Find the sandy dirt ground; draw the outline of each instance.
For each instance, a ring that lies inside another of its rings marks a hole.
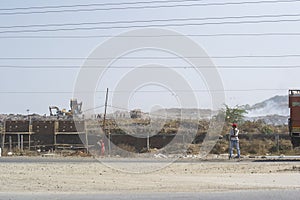
[[[132,192],[136,193],[143,192],[198,192],[244,190],[287,189],[291,190],[296,189],[300,189],[300,162],[261,162],[243,161],[239,162],[221,161],[217,162],[203,161],[180,162],[170,163],[163,162],[164,167],[152,171],[144,172],[138,170],[151,167],[157,165],[157,161],[153,160],[148,161],[142,160],[126,160],[126,162],[116,160],[111,163],[107,159],[107,163],[95,162],[74,162],[70,161],[64,162],[0,162],[1,173],[0,184],[0,192],[50,192],[57,193],[61,192],[80,193],[109,193],[114,192],[118,193],[127,192]],[[126,169],[122,171],[119,169]],[[139,173],[132,173],[135,171]]]

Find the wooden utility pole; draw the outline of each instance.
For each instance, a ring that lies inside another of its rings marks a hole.
[[[104,118],[103,119],[103,128],[105,136],[106,136],[106,135],[108,132],[108,147],[109,157],[110,155],[111,150],[110,135],[110,131],[108,131],[107,133],[106,123],[106,119],[107,107],[108,97],[108,93],[109,89],[107,87],[105,102]]]
[[[107,108],[108,94],[108,89],[107,87],[105,102],[104,118],[103,121],[103,128],[105,132],[106,129],[106,116]]]

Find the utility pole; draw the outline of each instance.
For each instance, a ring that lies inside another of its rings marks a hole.
[[[107,88],[106,92],[105,105],[104,115],[103,122],[103,128],[105,136],[107,135],[105,134],[108,134],[108,147],[109,157],[111,153],[111,147],[110,134],[111,134],[109,130],[107,133],[106,123],[107,106],[108,98],[108,93],[109,89]]]
[[[106,129],[106,116],[107,108],[108,94],[108,89],[107,87],[105,102],[104,118],[103,121],[103,128],[105,132]]]

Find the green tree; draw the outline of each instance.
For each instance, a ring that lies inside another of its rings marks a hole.
[[[240,123],[244,121],[245,114],[247,114],[247,111],[241,107],[237,106],[233,107],[229,107],[229,106],[225,104],[225,108],[223,108],[221,112],[223,112],[223,113],[225,117],[225,122],[230,123]]]

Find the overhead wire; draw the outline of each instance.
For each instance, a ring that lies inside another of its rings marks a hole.
[[[196,24],[165,24],[151,25],[124,27],[87,27],[84,29],[67,29],[70,30],[88,30],[101,29],[124,28],[132,28],[160,26],[185,26],[202,25],[225,24],[259,23],[291,22],[295,22],[300,21],[300,19],[283,19],[281,20],[250,21],[220,22],[211,22]],[[132,7],[125,7],[90,9],[89,11],[103,10],[143,9],[150,8],[180,7],[193,6],[210,6],[233,5],[260,3],[281,3],[300,2],[299,0],[288,0],[282,1],[267,1],[245,2],[210,3],[204,3],[195,5],[174,5],[154,6]],[[256,36],[275,35],[277,36],[282,35],[286,36],[291,35],[296,36],[300,35],[300,33],[225,33],[223,34],[190,34],[189,36],[193,37],[230,36]],[[194,57],[176,57],[176,59],[181,58],[216,58],[224,59],[247,58],[273,58],[296,57],[300,57],[298,54],[293,54],[289,55],[248,55],[226,56]],[[289,89],[256,88],[251,89],[245,89],[241,90],[237,89],[213,90],[196,90],[176,91],[179,92],[241,92],[264,91],[285,91]],[[0,94],[66,94],[74,93],[75,92],[63,91],[0,91]],[[4,13],[0,13],[0,15],[29,14],[35,14],[61,12],[67,12],[88,11],[87,9],[79,9],[75,10],[39,11],[26,12]],[[25,58],[17,57],[15,58],[0,58],[0,60],[9,60],[13,59],[18,60],[49,60],[67,60],[72,59],[79,60],[88,58],[32,58]],[[40,69],[39,66],[33,66],[9,65],[11,66],[1,65],[0,68],[36,68]],[[1,28],[27,28],[31,26],[34,27],[44,27],[48,25],[25,25],[6,27],[0,27]],[[170,57],[133,57],[128,59],[175,59]],[[281,66],[264,66],[264,68],[296,68],[300,67],[296,65],[292,66]],[[158,20],[127,22],[122,23],[135,23],[158,22],[164,20]],[[112,37],[107,35],[101,36],[93,35],[95,36],[77,36],[77,38]],[[55,31],[61,31],[60,29],[56,29],[52,30],[26,30],[32,32]],[[135,91],[138,92],[171,92],[169,91],[150,90],[148,91]],[[80,25],[93,25],[88,23],[69,24],[67,26]],[[217,68],[235,68],[236,66],[217,66]],[[47,26],[66,26],[65,24],[51,24]],[[26,33],[20,29],[19,32],[0,32],[1,33]],[[246,68],[261,68],[258,66],[243,66]],[[6,38],[13,37],[15,36],[0,36],[0,38]],[[112,59],[110,58],[92,58],[96,60],[101,59]],[[55,68],[59,66],[44,66],[43,67]],[[32,38],[32,36],[19,36],[25,38]],[[113,68],[123,68],[127,66],[117,66]],[[62,66],[66,68],[77,68],[70,66]],[[109,91],[112,92],[130,92],[128,91]],[[177,68],[188,68],[190,67],[179,66]],[[55,37],[64,37],[71,38],[66,36],[52,36]],[[175,2],[188,2],[183,0]],[[0,11],[4,11],[6,9],[0,9]],[[153,1],[162,3],[162,1]],[[23,8],[14,8],[18,10]],[[288,18],[293,16],[284,16]],[[170,35],[167,37],[176,37]],[[95,91],[98,92],[106,92],[104,91]],[[201,21],[205,19],[197,19]],[[39,36],[42,38],[47,36]],[[63,28],[62,31],[67,31]],[[28,9],[34,9],[29,7],[28,7]],[[165,2],[172,2],[170,1],[164,1]],[[74,8],[77,5],[73,5]],[[56,8],[62,8],[61,6]],[[95,21],[90,23],[96,23]],[[93,66],[87,66],[92,68]],[[35,9],[40,9],[36,7]]]
[[[216,55],[208,56],[162,56],[141,56],[121,57],[94,57],[90,58],[86,57],[0,57],[0,60],[109,60],[113,59],[118,60],[127,60],[148,59],[185,59],[189,58],[194,59],[205,59],[209,58],[220,59],[226,59],[247,58],[274,58],[295,57],[300,57],[300,54],[280,54],[276,55],[236,55],[220,56]]]
[[[290,22],[299,22],[300,18],[296,18],[298,19],[284,19],[268,20],[264,20],[256,21],[258,20],[238,21],[231,21],[213,22],[193,23],[179,23],[159,24],[134,25],[126,26],[113,26],[107,27],[109,26],[93,27],[84,27],[66,28],[46,29],[23,30],[12,30],[0,31],[0,34],[13,33],[27,33],[42,32],[46,32],[67,31],[78,31],[95,30],[120,29],[139,28],[170,27],[190,26],[194,26],[215,25],[225,25],[230,24],[228,25],[243,24],[254,24],[269,23]]]
[[[166,90],[140,90],[136,91],[132,90],[119,90],[114,91],[112,90],[108,92],[112,93],[126,93],[130,92],[141,93],[171,93],[169,92],[176,93],[184,92],[185,93],[194,92],[198,93],[203,92],[230,92],[246,92],[265,91],[288,91],[288,88],[252,88],[250,89],[232,89],[216,90],[202,89],[194,90],[196,89],[186,90],[174,90],[170,91]],[[63,94],[78,93],[76,94],[83,93],[104,93],[107,91],[105,90],[98,90],[96,91],[75,91],[77,92],[71,91],[0,91],[0,94]]]
[[[226,2],[206,3],[193,3],[185,4],[159,5],[139,6],[134,6],[116,7],[102,8],[104,7],[99,8],[81,9],[68,9],[56,10],[36,11],[32,11],[8,12],[0,13],[0,15],[13,15],[40,14],[52,13],[69,12],[82,12],[101,11],[118,10],[139,9],[147,9],[164,8],[185,7],[206,6],[219,6],[234,5],[255,4],[260,4],[281,3],[288,3],[299,2],[300,0],[268,0],[268,1],[261,0],[259,1],[254,1],[234,2]]]
[[[38,66],[26,65],[0,65],[0,68],[6,68],[27,69],[104,69],[102,68],[109,69],[136,69],[134,68],[143,69],[157,69],[161,68],[180,69],[283,69],[300,68],[300,65],[255,65],[249,66],[250,65],[229,66],[217,66],[219,65],[213,66],[165,66],[167,67],[161,66],[109,66],[84,66],[86,65],[81,66],[61,65],[44,65]]]
[[[112,24],[121,24],[142,23],[161,22],[188,21],[193,21],[214,20],[234,19],[255,18],[268,18],[289,17],[298,17],[300,16],[299,12],[294,14],[278,14],[258,15],[253,15],[233,16],[212,17],[200,17],[180,18],[156,19],[144,20],[130,20],[112,21],[92,22],[69,23],[64,23],[44,24],[38,24],[20,25],[4,26],[0,26],[0,29],[24,28],[39,27],[43,27],[64,26],[74,26],[91,25]]]
[[[25,7],[7,8],[1,8],[0,11],[22,10],[35,9],[46,9],[61,8],[65,8],[84,7],[102,6],[127,5],[148,4],[165,3],[172,3],[191,2],[198,2],[202,0],[169,0],[161,1],[155,0],[153,1],[147,1],[129,2],[118,2],[100,3],[81,4],[69,5],[59,5],[41,6],[35,6]]]
[[[105,38],[113,38],[111,37],[118,38],[155,38],[160,37],[158,38],[165,37],[249,37],[270,36],[300,36],[300,32],[268,32],[264,33],[227,33],[205,34],[198,34],[168,35],[131,35],[133,36],[127,35],[62,35],[58,36],[52,35],[32,35],[26,36],[22,35],[22,36],[18,35],[2,36],[0,36],[0,39],[84,39]]]

